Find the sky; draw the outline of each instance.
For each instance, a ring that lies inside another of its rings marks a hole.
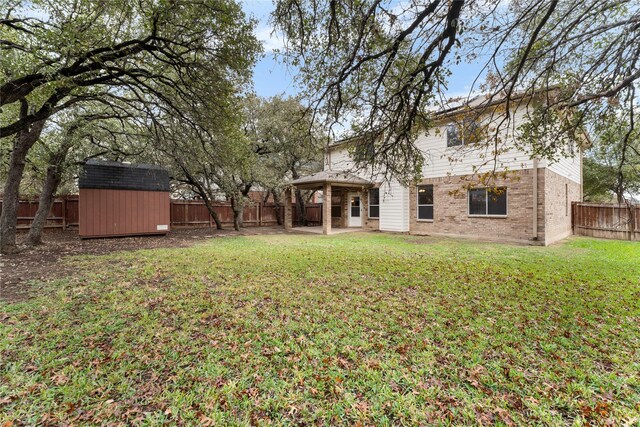
[[[286,66],[278,62],[272,50],[282,48],[282,39],[271,34],[272,30],[269,24],[269,15],[273,9],[273,4],[271,0],[243,0],[242,3],[244,11],[258,20],[259,23],[256,29],[256,35],[263,44],[264,50],[264,55],[258,62],[254,70],[254,87],[257,94],[261,96],[268,97],[280,94],[287,94],[294,95],[297,91],[293,82],[293,73]]]
[[[274,7],[271,0],[242,0],[243,9],[248,14],[257,19],[259,23],[256,29],[256,34],[259,40],[263,42],[264,50],[264,55],[258,62],[254,70],[254,89],[259,96],[269,97],[280,94],[295,95],[297,91],[294,81],[294,71],[279,63],[272,50],[282,47],[282,39],[272,34],[272,29],[269,23],[269,15]],[[474,79],[481,69],[480,64],[461,64],[452,68],[453,73],[450,80],[448,96],[453,97],[468,95],[470,87]]]

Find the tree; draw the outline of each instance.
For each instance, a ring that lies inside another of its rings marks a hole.
[[[594,202],[607,203],[611,202],[614,196],[615,182],[615,167],[602,162],[591,156],[586,156],[583,161],[583,199],[587,202]]]
[[[373,141],[373,155],[358,163],[379,165],[390,175],[407,180],[419,173],[424,159],[414,144],[418,133],[432,128],[435,111],[446,107],[448,77],[462,61],[483,65],[469,92],[479,89],[491,93],[491,100],[502,99],[506,105],[499,112],[502,118],[484,143],[498,145],[500,132],[511,124],[513,105],[535,101],[533,125],[548,126],[552,123],[569,138],[574,138],[594,115],[612,114],[611,109],[640,78],[640,8],[628,1],[570,0],[521,0],[506,2],[495,0],[426,0],[400,3],[389,0],[374,0],[338,2],[334,0],[279,0],[272,20],[285,37],[284,61],[300,70],[299,79],[316,117],[335,129],[350,124],[354,133]],[[555,155],[555,143],[546,141],[531,148],[533,156]]]
[[[640,132],[635,126],[635,113],[639,108],[633,91],[630,91],[626,102],[618,106],[616,114],[602,116],[594,128],[595,139],[593,147],[588,151],[584,163],[584,191],[585,199],[592,201],[609,200],[614,196],[618,204],[629,203],[640,196]]]
[[[300,178],[304,174],[310,174],[323,168],[323,142],[326,137],[322,130],[313,124],[307,110],[296,97],[275,96],[267,99],[253,97],[247,98],[245,110],[245,132],[254,143],[254,152],[259,153],[262,170],[257,176],[261,187],[273,195],[275,204],[279,207],[280,196],[288,180]],[[306,226],[306,213],[305,204],[311,193],[296,189],[298,217]]]
[[[211,97],[223,105],[247,80],[259,46],[252,32],[254,22],[246,18],[238,3],[233,1],[213,0],[158,2],[147,0],[132,2],[121,0],[108,1],[88,0],[83,2],[51,0],[25,1],[4,1],[0,20],[2,52],[0,56],[0,139],[15,136],[4,193],[4,205],[0,222],[3,252],[15,250],[15,221],[20,182],[24,168],[24,160],[50,117],[78,103],[127,104],[127,110],[147,114],[166,110],[180,116],[180,105],[187,103],[210,104]]]
[[[41,138],[40,145],[41,150],[32,150],[28,159],[32,163],[37,160],[44,165],[44,176],[40,178],[42,183],[39,193],[39,205],[26,240],[27,245],[38,245],[42,243],[42,233],[55,196],[65,175],[70,175],[74,178],[79,175],[81,165],[89,159],[95,157],[107,157],[114,160],[135,158],[141,156],[145,149],[146,126],[144,121],[140,121],[134,116],[126,116],[120,111],[105,107],[91,108],[77,107],[59,114],[52,130]]]
[[[223,227],[214,208],[214,203],[222,197],[230,200],[234,214],[234,229],[239,230],[242,225],[243,208],[248,194],[256,180],[257,162],[256,152],[242,130],[242,110],[236,106],[242,105],[239,99],[215,109],[200,105],[185,105],[181,113],[188,116],[195,126],[184,126],[181,118],[171,114],[160,116],[154,119],[152,138],[154,160],[169,167],[174,180],[188,187],[203,200],[219,230]]]

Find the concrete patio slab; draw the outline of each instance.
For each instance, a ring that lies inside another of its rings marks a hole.
[[[293,227],[291,231],[298,232],[303,232],[315,234],[323,234],[323,226],[303,226],[301,227]],[[363,231],[363,229],[359,227],[355,227],[353,228],[332,228],[329,235],[341,234],[345,233],[358,232]]]

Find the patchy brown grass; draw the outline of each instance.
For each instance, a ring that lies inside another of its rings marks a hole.
[[[98,256],[81,256],[69,261],[75,275],[43,285],[41,295],[20,303],[0,305],[0,425],[292,425],[637,425],[640,417],[640,244],[577,238],[550,248],[478,243],[449,239],[422,245],[408,243],[405,236],[356,233],[333,236],[276,235],[212,239],[189,247],[120,252]]]

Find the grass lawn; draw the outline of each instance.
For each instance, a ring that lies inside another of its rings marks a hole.
[[[42,296],[22,303],[0,303],[0,425],[116,424],[261,425],[640,425],[640,243],[577,239],[550,248],[529,247],[393,235],[356,233],[328,237],[291,235],[216,238],[189,248],[144,250],[70,259],[78,274],[46,286]]]

